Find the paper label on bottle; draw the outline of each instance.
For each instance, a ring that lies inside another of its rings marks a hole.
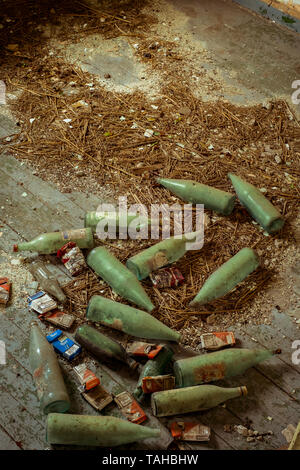
[[[224,363],[220,362],[220,363],[209,365],[202,366],[195,369],[194,372],[195,383],[202,384],[200,383],[205,383],[223,379],[225,376],[225,367]]]
[[[84,239],[86,236],[86,229],[73,229],[75,230],[70,230],[61,232],[62,239],[65,240]]]
[[[160,251],[156,253],[149,262],[151,266],[151,270],[154,271],[168,264],[169,262],[165,252],[164,251]]]

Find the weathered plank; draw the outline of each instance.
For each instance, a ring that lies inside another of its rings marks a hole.
[[[295,399],[300,400],[300,386],[299,373],[292,363],[288,364],[286,360],[282,359],[282,355],[288,356],[285,350],[282,354],[273,356],[270,360],[260,363],[254,368],[274,383],[275,385]],[[231,328],[231,331],[234,331],[236,337],[239,341],[238,347],[253,349],[254,348],[260,348],[276,349],[276,344],[272,346],[270,343],[264,345],[264,344],[259,343],[255,336],[251,336],[244,331],[238,330]]]
[[[1,160],[1,169],[8,175],[16,181],[16,184],[20,185],[21,184],[25,191],[27,189],[38,199],[42,201],[50,207],[72,216],[74,223],[81,224],[78,226],[83,226],[84,216],[85,212],[96,210],[99,204],[104,201],[104,200],[90,193],[83,193],[75,191],[71,193],[61,193],[53,184],[43,181],[37,176],[33,175],[31,169],[11,155],[8,151],[4,151],[0,156]]]
[[[21,449],[15,442],[7,432],[6,430],[1,427],[1,423],[0,426],[0,450],[21,450]]]
[[[31,450],[41,450],[45,448],[45,426],[40,421],[36,419],[30,414],[26,410],[12,395],[5,391],[3,385],[0,386],[1,394],[0,421],[14,441],[20,444],[21,448]]]
[[[84,213],[83,209],[78,206],[52,186],[39,178],[33,175],[26,166],[7,153],[1,154],[1,171],[14,180],[16,186],[20,186],[23,192],[29,193],[38,201],[47,206],[49,210],[53,210],[69,217],[71,214],[73,223],[81,224],[78,226],[83,226],[83,217]],[[28,200],[24,197],[24,204]]]
[[[248,395],[245,399],[237,401],[233,400],[226,403],[226,408],[243,421],[245,422],[249,419],[252,421],[254,429],[260,432],[272,431],[273,435],[270,440],[272,447],[278,448],[285,444],[281,431],[288,424],[300,420],[300,408],[298,403],[287,394],[274,385],[275,384],[252,367],[244,375],[227,380],[220,383],[224,386],[233,386],[246,385],[248,390]]]
[[[38,199],[23,187],[16,184],[16,182],[0,169],[0,205],[5,216],[5,221],[2,215],[1,220],[5,222],[26,239],[30,239],[44,232],[59,230],[64,230],[72,228],[72,220],[66,214],[62,214],[54,208],[50,209],[43,202]],[[26,197],[22,196],[26,192]]]
[[[39,403],[37,398],[36,389],[31,374],[25,369],[22,366],[9,352],[7,355],[7,362],[6,367],[2,366],[1,375],[1,382],[5,390],[13,396],[24,409],[39,421],[43,421],[44,417],[40,410]]]

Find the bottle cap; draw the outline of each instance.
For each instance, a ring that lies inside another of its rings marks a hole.
[[[246,386],[242,386],[240,387],[241,395],[242,396],[246,396],[248,393],[247,387]]]
[[[18,252],[18,244],[14,244],[13,247],[13,252]]]

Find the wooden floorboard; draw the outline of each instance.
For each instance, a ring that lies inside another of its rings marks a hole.
[[[21,450],[21,448],[12,438],[7,432],[4,428],[1,427],[1,423],[0,426],[0,438],[1,448],[7,450]]]
[[[15,442],[19,442],[22,448],[28,450],[41,450],[46,447],[45,440],[45,423],[36,419],[30,414],[27,411],[12,395],[1,387],[1,396],[0,419],[2,425]]]
[[[291,358],[291,341],[287,341],[281,343],[282,351],[281,355],[275,355],[270,359],[259,364],[255,368],[265,376],[267,377],[282,390],[291,396],[291,397],[300,401],[300,385],[299,368],[292,363]],[[269,341],[265,341],[260,337],[261,342],[257,341],[255,336],[246,333],[247,330],[235,330],[235,334],[239,342],[239,346],[252,349],[255,348],[265,348],[273,350],[275,346]]]

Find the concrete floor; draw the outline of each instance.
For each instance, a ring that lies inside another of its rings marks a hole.
[[[160,20],[152,29],[153,34],[169,40],[179,37],[179,46],[191,58],[190,66],[195,71],[205,71],[205,77],[195,82],[195,94],[207,100],[221,98],[244,105],[266,101],[272,98],[284,97],[291,105],[292,82],[300,78],[300,35],[277,26],[228,1],[216,0],[165,0],[152,5]],[[213,438],[208,445],[193,446],[196,448],[237,449],[253,449],[278,448],[287,444],[280,432],[289,423],[296,425],[300,418],[299,400],[300,394],[299,367],[291,363],[292,342],[300,336],[290,317],[274,309],[272,326],[257,326],[235,330],[241,346],[274,348],[281,347],[284,351],[283,355],[274,358],[268,363],[252,369],[244,376],[231,381],[226,381],[226,385],[246,384],[251,392],[246,399],[233,401],[226,406],[196,416],[199,420],[213,428]],[[3,210],[0,244],[3,254],[0,262],[5,264],[12,245],[21,239],[29,239],[43,231],[46,223],[48,229],[67,228],[71,225],[82,224],[84,210],[95,210],[98,200],[91,195],[73,194],[63,195],[54,187],[31,175],[30,171],[5,152],[1,156],[2,166],[0,170],[0,204]],[[28,328],[32,315],[22,306],[10,305],[0,317],[0,338],[7,343],[8,363],[1,370],[0,449],[44,449],[47,445],[44,438],[44,419],[40,414],[33,384],[28,368],[27,352],[28,344]],[[124,91],[130,92],[131,88],[139,86],[146,90],[148,85],[141,77],[144,72],[142,65],[137,62],[127,45],[126,40],[114,40],[115,50],[108,56],[103,51],[103,39],[99,37],[99,43],[89,46],[94,49],[90,66],[80,52],[83,47],[75,45],[67,60],[76,60],[94,68],[90,70],[99,76],[100,83],[104,83],[102,71],[110,70],[112,87],[124,86]],[[265,442],[249,444],[241,436],[224,432],[224,425],[241,423],[250,418],[255,428],[261,431],[272,430],[273,436]],[[80,399],[70,367],[61,361],[72,398],[72,412],[93,413],[92,409]],[[109,388],[113,387],[112,383],[132,389],[135,383],[125,376],[120,379],[121,370],[111,370],[93,363],[103,378],[103,383]],[[17,131],[8,113],[8,106],[0,105],[0,137],[8,136]],[[170,441],[169,433],[164,429],[160,445],[163,449]],[[207,85],[206,77],[219,82],[217,88]],[[159,92],[159,88],[148,88],[150,94]],[[148,448],[158,448],[156,443],[148,442]],[[22,194],[24,190],[29,196],[25,203]],[[294,108],[300,117],[300,104]],[[152,425],[159,425],[156,419],[151,418]],[[120,74],[120,67],[126,70],[126,74]],[[180,349],[179,354],[189,353]],[[161,420],[166,425],[168,420]]]
[[[203,49],[207,50],[211,61],[203,67],[218,69],[224,81],[224,97],[233,103],[249,105],[253,102],[260,102],[272,98],[284,97],[291,105],[292,82],[300,78],[300,35],[277,25],[241,7],[230,1],[216,0],[187,0],[183,2],[179,0],[167,0],[172,12],[168,17],[171,21],[179,15],[180,21],[174,20],[179,31],[188,36],[188,41],[199,51]],[[234,88],[233,94],[225,92],[228,85]],[[300,113],[300,106],[296,106],[296,111]]]

